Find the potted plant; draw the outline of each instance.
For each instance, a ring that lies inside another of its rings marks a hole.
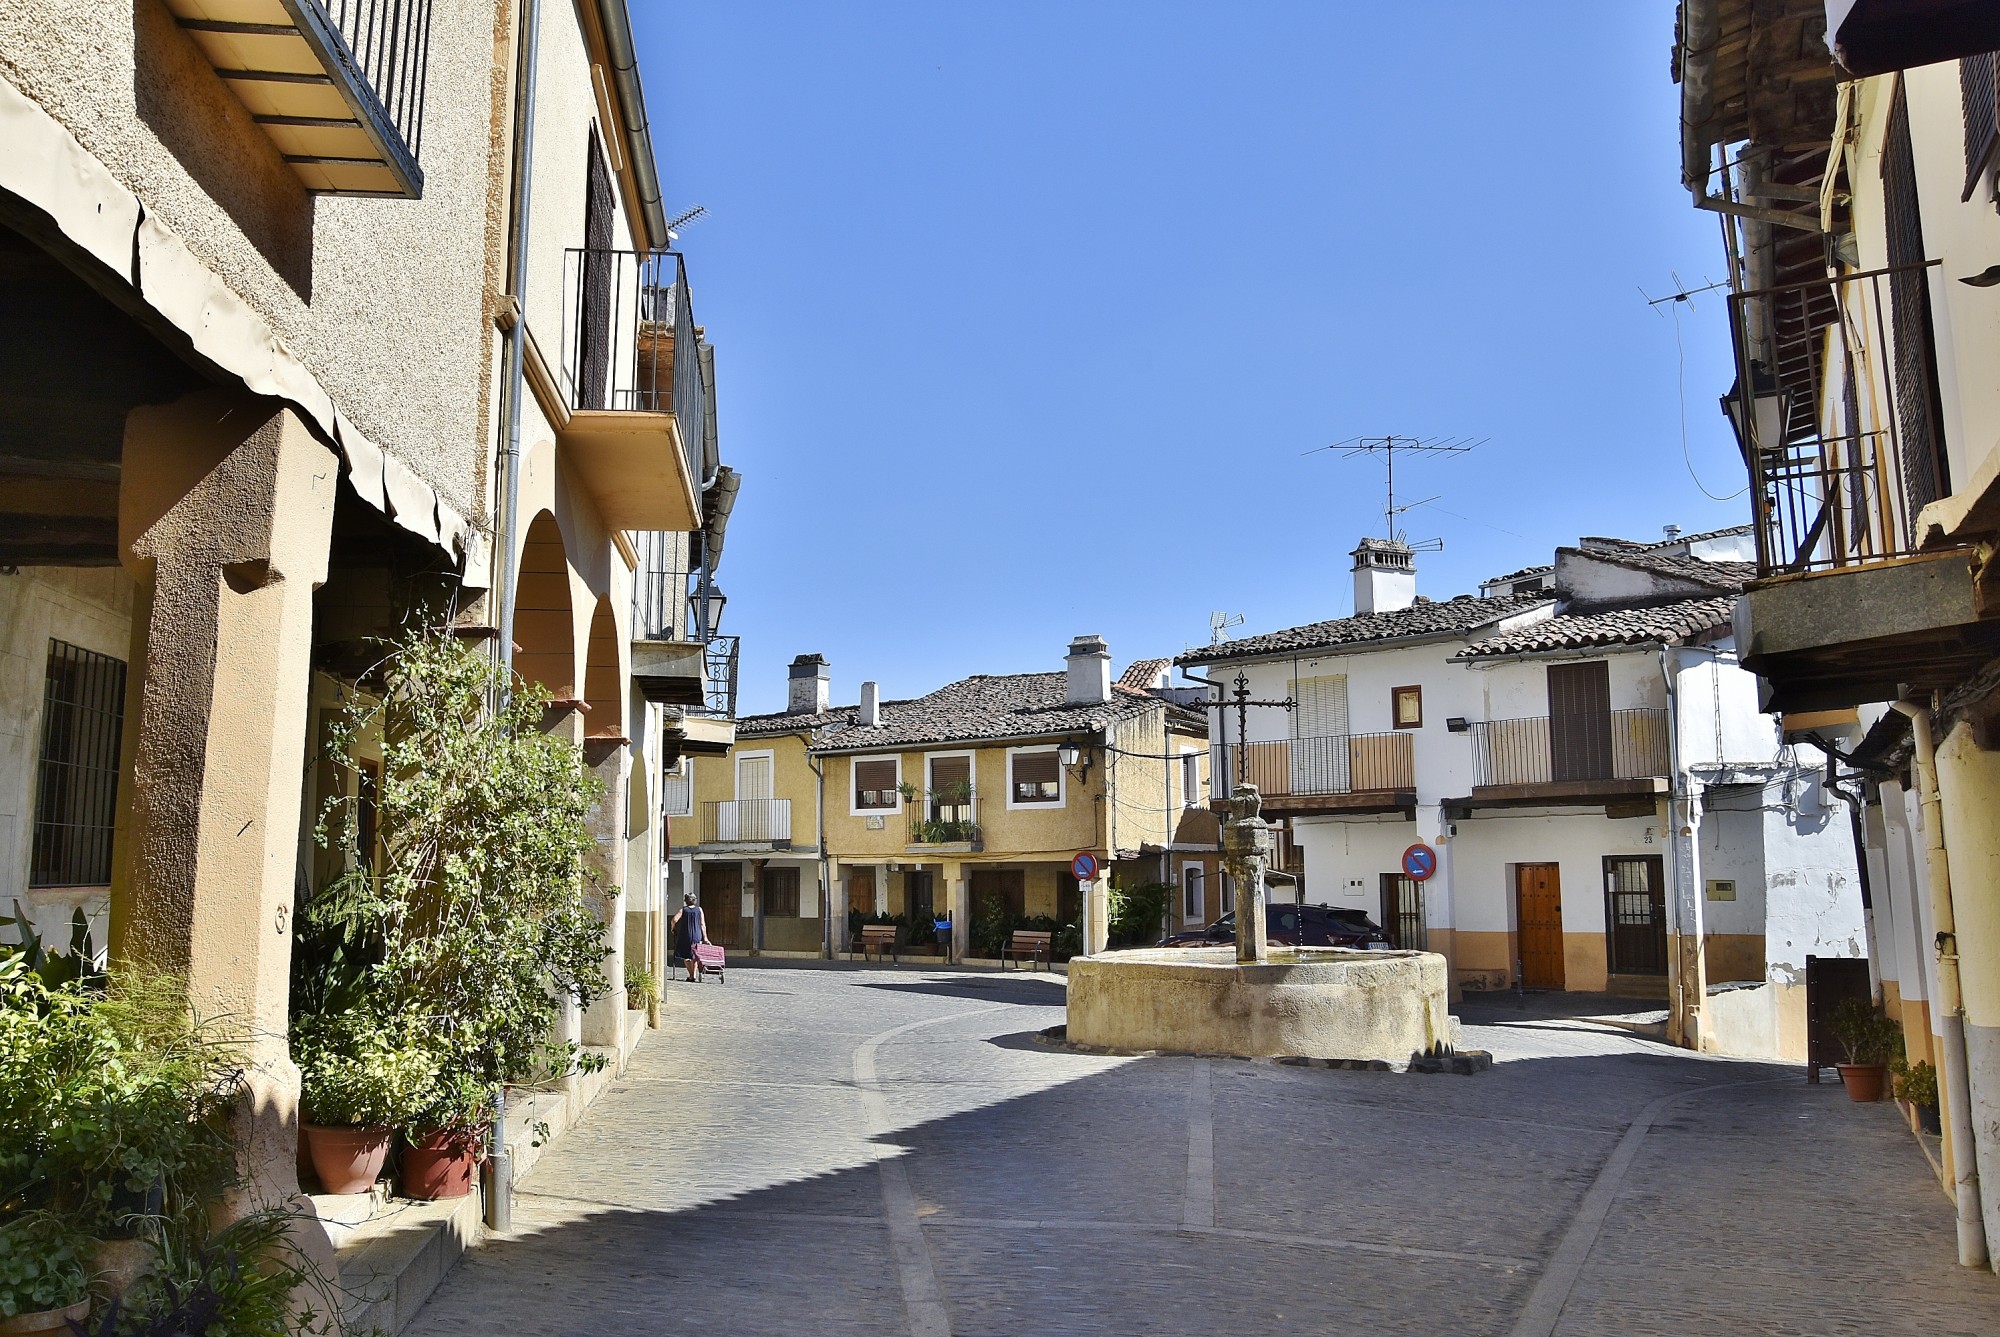
[[[400,1164],[401,1188],[407,1197],[428,1200],[462,1197],[471,1191],[484,1150],[485,1136],[494,1111],[489,1088],[469,1072],[445,1075],[432,1089],[406,1129]]]
[[[396,1124],[423,1101],[436,1082],[439,1062],[430,1049],[360,1013],[349,1013],[333,1018],[307,1018],[295,1029],[300,1041],[296,1055],[301,1071],[302,1132],[313,1168],[326,1192],[333,1194],[365,1193],[382,1175]]]
[[[82,1254],[86,1243],[60,1217],[48,1212],[29,1212],[0,1226],[0,1337],[25,1337],[29,1334],[69,1334],[71,1322],[82,1322],[90,1314],[89,1277]]]
[[[1937,1077],[1935,1066],[1923,1059],[1911,1064],[1899,1060],[1894,1066],[1893,1094],[1900,1100],[1907,1102],[1915,1109],[1919,1126],[1925,1132],[1935,1134],[1941,1133]]]
[[[1842,1001],[1834,1010],[1828,1026],[1848,1057],[1849,1061],[1836,1065],[1850,1099],[1859,1102],[1878,1102],[1883,1095],[1888,1063],[1901,1057],[1902,1030],[1868,999],[1851,998]]]

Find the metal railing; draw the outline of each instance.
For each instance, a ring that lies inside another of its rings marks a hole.
[[[701,840],[705,843],[789,843],[791,836],[791,800],[774,798],[725,801],[707,801],[702,804]]]
[[[975,794],[945,796],[931,795],[905,804],[908,823],[907,843],[913,845],[938,845],[980,843],[983,837],[979,816],[980,798]]]
[[[688,460],[701,459],[707,437],[709,408],[701,364],[699,332],[694,321],[683,257],[674,252],[571,248],[565,254],[561,376],[574,409],[673,413]]]
[[[705,714],[733,718],[736,711],[738,680],[739,637],[731,635],[712,637],[705,646],[706,674],[706,695]]]
[[[689,536],[679,532],[643,531],[632,534],[640,557],[633,590],[633,636],[635,640],[692,641],[694,620],[690,606]]]
[[[1239,779],[1257,785],[1264,797],[1289,797],[1414,790],[1415,783],[1412,735],[1406,732],[1328,736],[1222,745],[1212,748],[1212,772],[1220,777],[1212,791],[1219,795],[1230,792]]]
[[[1475,722],[1469,727],[1473,748],[1475,786],[1535,785],[1579,781],[1665,777],[1669,773],[1668,716],[1665,710],[1633,709],[1550,718],[1538,717]]]
[[[302,9],[321,11],[343,40],[353,64],[412,158],[420,158],[427,82],[433,0],[292,0]]]
[[[1732,294],[1729,299],[1739,387],[1750,387],[1750,404],[1738,389],[1734,416],[1743,426],[1760,575],[1830,569],[1906,557],[1917,550],[1916,514],[1944,493],[1942,425],[1936,412],[1937,378],[1927,329],[1929,271],[1940,262],[1928,261]]]

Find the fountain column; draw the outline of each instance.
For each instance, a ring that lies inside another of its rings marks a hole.
[[[1268,822],[1261,818],[1261,796],[1257,786],[1242,782],[1234,787],[1230,800],[1231,816],[1223,828],[1223,861],[1234,886],[1237,958],[1242,963],[1267,962],[1269,957],[1265,908],[1265,872],[1272,843]]]

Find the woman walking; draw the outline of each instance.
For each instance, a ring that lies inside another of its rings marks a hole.
[[[698,982],[698,965],[694,956],[694,945],[707,943],[704,915],[693,890],[684,893],[684,907],[675,914],[669,926],[669,932],[673,945],[673,956],[686,967],[688,982]]]

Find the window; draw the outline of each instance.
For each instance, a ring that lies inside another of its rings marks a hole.
[[[1184,905],[1183,910],[1184,923],[1197,924],[1203,922],[1204,908],[1204,868],[1199,865],[1186,865],[1182,871]]]
[[[1195,752],[1184,752],[1180,759],[1183,806],[1193,807],[1201,805],[1202,800],[1199,758],[1200,754]]]
[[[693,807],[692,759],[683,758],[674,771],[668,772],[663,776],[663,813],[669,817],[687,817],[692,815]]]
[[[800,873],[797,867],[767,867],[762,874],[763,913],[766,918],[800,918]]]
[[[606,386],[612,353],[612,289],[617,259],[611,252],[614,228],[612,179],[595,129],[590,130],[586,162],[585,249],[580,297],[580,344],[574,395],[575,408],[596,410],[607,408]]]
[[[29,885],[43,887],[108,885],[110,880],[126,670],[124,662],[51,639],[46,667],[43,721]]]
[[[893,811],[899,807],[899,761],[894,758],[859,760],[853,761],[854,795],[853,807],[856,812]]]
[[[1422,697],[1421,686],[1394,687],[1392,695],[1392,726],[1397,729],[1421,728],[1422,722]]]
[[[1061,768],[1056,750],[1016,751],[1010,755],[1010,804],[1017,805],[1058,804],[1062,802]]]

